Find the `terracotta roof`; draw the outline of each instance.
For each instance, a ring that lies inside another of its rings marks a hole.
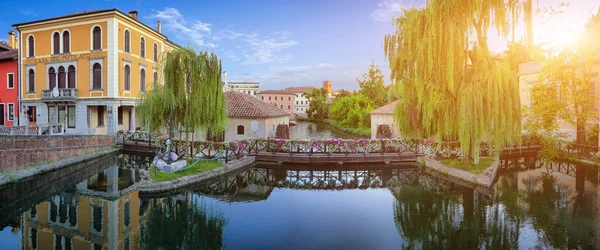
[[[283,90],[293,93],[303,93],[310,92],[317,87],[309,86],[301,86],[299,87],[289,87]]]
[[[4,42],[0,42],[0,50],[5,51],[13,50],[9,45]]]
[[[394,101],[394,102],[387,104],[381,107],[371,111],[370,114],[394,114],[394,112],[396,105],[398,102],[399,101]]]
[[[259,94],[277,94],[292,95],[296,95],[293,93],[289,92],[285,90],[263,90],[265,91],[261,91],[257,94],[261,95]]]
[[[0,51],[0,59],[1,61],[10,60],[17,60],[18,56],[18,50],[10,50],[6,51]]]
[[[241,92],[233,91],[225,91],[226,111],[226,115],[231,118],[265,118],[274,117],[289,116],[288,113],[278,108],[260,100],[247,94]]]

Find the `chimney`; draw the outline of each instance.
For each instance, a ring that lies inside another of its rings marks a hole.
[[[157,30],[160,34],[161,32],[161,22],[159,19],[157,22]]]
[[[225,71],[223,71],[222,76],[222,81],[226,83],[227,83],[227,72]]]
[[[8,37],[7,42],[9,47],[13,49],[16,49],[17,43],[16,45],[16,41],[15,32],[11,30],[11,31],[8,32]]]
[[[134,10],[135,11],[130,11],[128,15],[133,18],[137,20],[138,20],[138,12]]]

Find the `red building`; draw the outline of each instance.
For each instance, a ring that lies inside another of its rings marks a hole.
[[[18,54],[16,38],[14,32],[10,30],[7,43],[0,42],[0,126],[14,126],[18,125],[18,71]]]

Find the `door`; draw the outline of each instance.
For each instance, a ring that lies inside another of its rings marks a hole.
[[[58,123],[62,125],[63,131],[66,131],[67,120],[66,107],[67,106],[58,106]]]
[[[27,114],[29,125],[35,125],[36,123],[37,114],[36,111],[36,106],[28,106],[27,110]]]
[[[0,126],[5,126],[5,106],[4,104],[0,104]]]

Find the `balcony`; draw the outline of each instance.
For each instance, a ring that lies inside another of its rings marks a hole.
[[[77,99],[77,89],[73,88],[64,88],[62,89],[57,89],[57,93],[53,94],[53,90],[52,89],[42,90],[42,100],[47,101],[73,101]]]

